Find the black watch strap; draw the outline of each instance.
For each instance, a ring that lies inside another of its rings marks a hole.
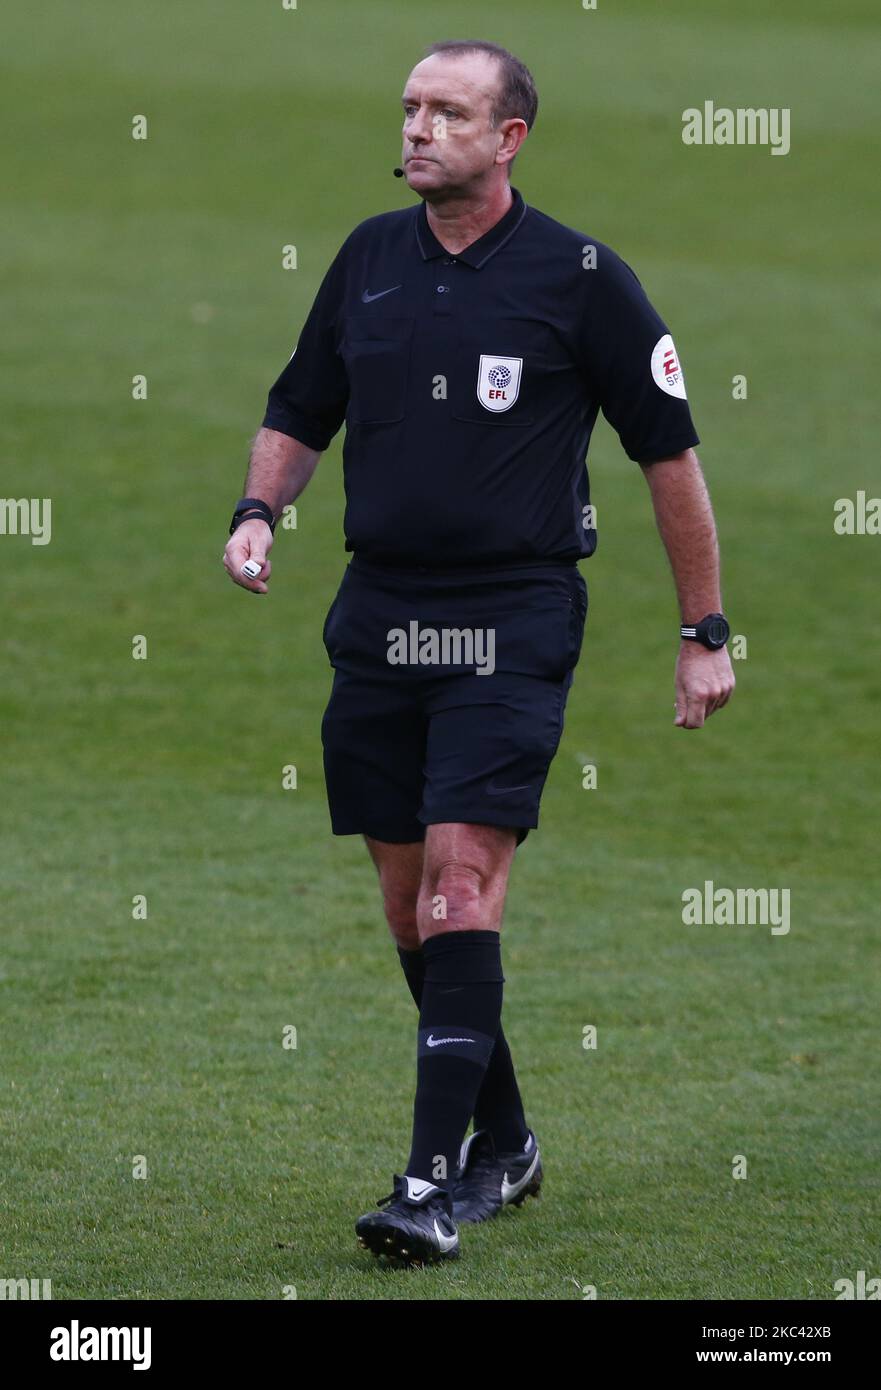
[[[243,521],[253,519],[260,519],[266,522],[274,533],[275,525],[275,519],[272,510],[264,500],[255,498],[242,498],[237,502],[229,530],[231,535]]]
[[[712,613],[705,616],[695,625],[682,624],[680,628],[680,635],[682,639],[698,642],[710,650],[719,650],[725,646],[730,634],[730,628],[727,620],[722,613]]]

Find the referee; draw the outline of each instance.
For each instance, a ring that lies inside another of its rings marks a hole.
[[[694,730],[728,701],[734,687],[720,592],[716,533],[676,348],[633,272],[611,249],[529,207],[509,180],[511,166],[534,121],[538,102],[530,72],[514,55],[491,42],[447,41],[433,45],[409,76],[403,96],[403,173],[419,204],[363,221],[348,237],[325,276],[291,359],[272,388],[223,560],[231,579],[255,593],[267,593],[274,522],[305,486],[344,419],[345,534],[350,560],[325,624],[324,641],[335,676],[322,727],[327,793],[334,834],[362,834],[377,870],[385,912],[419,1016],[411,1151],[391,1194],[355,1225],[362,1245],[408,1265],[458,1256],[460,1223],[487,1219],[539,1192],[543,1172],[536,1136],[528,1127],[501,1018],[500,928],[512,855],[538,819],[540,796],[557,747],[586,619],[587,591],[577,566],[597,545],[584,457],[600,409],[644,473],[676,583],[682,621],[676,671],[676,725]]]

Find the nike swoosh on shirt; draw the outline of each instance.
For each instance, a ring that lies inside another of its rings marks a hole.
[[[362,293],[362,303],[367,304],[396,290],[402,287],[400,284],[372,295],[366,288]]]
[[[487,794],[492,796],[512,793],[531,789],[532,784],[528,784],[519,786],[498,788],[491,783],[486,788]]]

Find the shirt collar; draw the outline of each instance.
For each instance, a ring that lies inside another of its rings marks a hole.
[[[512,205],[503,217],[477,240],[455,255],[455,259],[477,269],[481,268],[514,234],[519,227],[528,209],[519,191],[512,188],[513,200]],[[416,237],[423,260],[452,256],[450,252],[437,240],[428,223],[425,201],[417,209],[415,221]]]

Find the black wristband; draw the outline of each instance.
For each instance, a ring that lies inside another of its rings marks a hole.
[[[267,523],[274,534],[275,527],[275,519],[271,508],[262,499],[252,498],[242,498],[236,505],[229,530],[231,535],[244,520],[259,519]]]

